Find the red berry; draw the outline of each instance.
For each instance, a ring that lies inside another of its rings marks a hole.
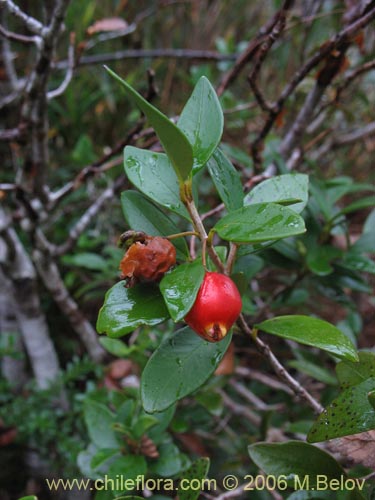
[[[230,329],[240,314],[242,307],[242,302],[241,297],[237,288],[233,281],[225,275],[214,272],[207,272],[205,275],[194,304],[185,318],[185,322],[199,335],[206,340],[212,342],[216,342],[222,340]]]

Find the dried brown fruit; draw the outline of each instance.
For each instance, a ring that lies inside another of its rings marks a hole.
[[[144,234],[141,241],[136,241],[131,244],[120,263],[120,268],[123,274],[123,278],[127,279],[127,286],[133,286],[137,281],[146,282],[159,281],[163,276],[176,262],[176,251],[174,245],[166,239],[161,237],[152,237]]]

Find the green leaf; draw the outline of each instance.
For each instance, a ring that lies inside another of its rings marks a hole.
[[[29,496],[24,496],[18,499],[19,500],[38,500],[37,496],[33,495],[27,495]]]
[[[115,455],[120,453],[120,451],[119,446],[116,448],[103,448],[99,449],[95,455],[93,457],[91,461],[91,467],[92,469],[96,469],[99,467],[108,460]]]
[[[207,164],[209,172],[221,199],[229,212],[239,209],[243,206],[243,190],[240,176],[239,174],[232,164],[220,149],[217,149],[213,154]]]
[[[116,79],[123,87],[127,94],[146,116],[159,138],[168,156],[171,161],[177,175],[180,180],[185,180],[189,175],[192,169],[193,163],[193,150],[187,138],[181,130],[166,116],[148,102],[125,81],[110,69],[105,66],[110,75]]]
[[[145,476],[147,469],[147,464],[144,456],[138,455],[128,455],[120,457],[115,461],[111,465],[106,476],[110,479],[113,479],[115,487],[113,489],[115,493],[120,493],[133,490],[137,488],[137,480],[138,476]]]
[[[375,429],[375,411],[368,399],[368,393],[375,389],[375,378],[370,378],[359,384],[351,387],[342,392],[319,416],[313,425],[307,437],[308,442],[319,442],[331,439],[363,432],[370,430]]]
[[[358,352],[359,362],[342,361],[336,365],[336,372],[340,385],[344,389],[363,382],[369,378],[374,377],[375,379],[375,354],[371,352],[362,351]]]
[[[123,282],[119,282],[110,289],[106,294],[104,304],[100,310],[96,326],[98,333],[105,333],[110,337],[119,337],[131,332],[141,325],[145,325],[154,326],[168,319],[169,315],[162,297],[159,290],[149,284],[139,284],[131,288],[126,288]]]
[[[71,265],[91,270],[98,271],[102,271],[108,268],[108,261],[101,256],[93,253],[86,252],[84,253],[80,253],[72,255],[67,255],[63,257],[64,264]]]
[[[309,246],[308,253],[306,261],[308,268],[315,274],[320,276],[324,276],[329,274],[333,272],[332,260],[333,261],[338,258],[342,255],[342,251],[334,247],[327,245],[321,246]]]
[[[340,263],[340,267],[341,266],[354,271],[370,273],[375,274],[375,262],[370,258],[355,252],[347,252]]]
[[[339,215],[343,215],[357,211],[365,208],[374,207],[375,205],[375,196],[373,195],[371,196],[362,198],[354,202],[353,202],[345,207],[337,214],[335,214],[334,218],[338,217]]]
[[[148,430],[159,422],[158,419],[151,415],[145,414],[137,417],[136,421],[132,429],[132,432],[135,438],[136,439],[140,439]]]
[[[225,240],[241,243],[256,243],[284,238],[303,233],[305,232],[305,226],[302,218],[289,208],[273,203],[261,203],[259,204],[249,205],[226,215],[215,225],[214,230]]]
[[[172,318],[176,322],[182,320],[190,310],[194,303],[198,292],[204,277],[205,271],[201,261],[198,259],[191,263],[186,263],[179,266],[164,276],[160,284],[160,289],[163,296],[169,312]]]
[[[265,332],[303,344],[319,348],[343,359],[347,359],[350,361],[358,361],[357,351],[351,342],[338,328],[327,322],[317,318],[299,315],[288,315],[272,318],[254,326]]]
[[[171,442],[167,442],[158,447],[159,455],[157,462],[153,463],[150,467],[151,472],[158,475],[162,477],[170,477],[174,476],[180,472],[182,465],[180,456],[180,452],[176,445]]]
[[[166,236],[179,233],[180,230],[176,224],[156,206],[141,194],[135,191],[128,190],[121,194],[121,200],[123,212],[126,220],[131,228],[138,231],[143,231],[152,236]],[[176,246],[178,258],[185,260],[189,254],[185,238],[173,239],[173,244]]]
[[[193,485],[195,481],[200,481],[203,485],[203,481],[207,476],[210,465],[210,459],[206,457],[202,457],[193,462],[189,469],[184,472],[181,479],[184,480],[184,488],[179,490],[179,500],[197,500],[201,491],[191,487],[185,489],[186,485]],[[195,480],[193,484],[191,480]]]
[[[244,204],[247,205],[266,202],[282,202],[291,199],[299,199],[303,201],[290,205],[290,208],[299,214],[306,206],[308,199],[308,176],[305,174],[284,174],[266,180],[255,186],[244,198]]]
[[[114,414],[104,405],[98,402],[89,399],[85,399],[83,410],[84,412],[84,417],[90,438],[95,445],[99,448],[119,448],[119,444],[116,438],[115,432],[112,428],[114,421]]]
[[[124,163],[125,171],[132,184],[148,197],[159,204],[189,220],[190,218],[188,213],[180,198],[180,188],[177,176],[167,155],[130,146],[126,146],[124,152]]]
[[[227,335],[222,341],[215,343],[209,343],[201,338],[189,328],[185,327],[165,339],[151,357],[143,372],[141,382],[141,396],[145,411],[151,413],[163,411],[177,401],[196,390],[212,375],[225,353],[231,340],[231,334]]]
[[[99,342],[104,348],[106,350],[111,354],[115,356],[120,358],[124,357],[128,357],[133,351],[137,349],[134,345],[130,346],[126,345],[123,341],[106,337],[99,338]]]
[[[181,113],[177,126],[181,129],[190,142],[193,150],[194,164],[193,171],[197,171],[207,162],[218,145],[222,136],[224,119],[221,106],[215,91],[207,78],[201,77],[195,87],[192,94]]]
[[[283,443],[256,443],[248,447],[249,454],[254,463],[268,475],[279,477],[284,476],[290,486],[297,490],[302,489],[316,489],[318,484],[318,476],[323,475],[328,479],[340,478],[346,475],[344,470],[338,462],[330,455],[324,451],[312,445],[298,441],[290,441]],[[300,484],[308,477],[304,487]]]

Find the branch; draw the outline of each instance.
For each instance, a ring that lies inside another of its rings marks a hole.
[[[58,246],[48,244],[51,255],[56,256],[60,256],[66,254],[71,250],[78,239],[86,229],[108,200],[113,199],[115,189],[114,186],[106,189],[86,211],[76,223],[70,231],[66,242]]]
[[[77,66],[80,66],[102,64],[127,59],[142,59],[147,58],[156,59],[160,58],[169,59],[178,59],[224,61],[235,59],[236,55],[234,54],[221,54],[214,51],[186,49],[152,49],[148,50],[138,49],[130,49],[128,50],[118,51],[111,53],[98,54],[81,57],[77,63]],[[57,62],[52,66],[56,69],[65,69],[69,66],[69,62],[66,60]]]
[[[0,8],[3,4],[7,9],[7,11],[16,17],[23,22],[26,27],[32,32],[38,35],[42,35],[44,27],[43,24],[31,16],[22,11],[12,0],[0,0]]]
[[[77,304],[70,295],[61,277],[58,267],[49,257],[45,256],[42,252],[35,250],[33,256],[38,273],[42,280],[44,285],[51,294],[58,307],[69,321],[73,329],[78,335],[85,346],[91,358],[97,362],[101,362],[106,355],[105,351],[98,342],[98,337],[96,331],[82,313]]]
[[[330,137],[316,152],[317,153],[312,156],[315,161],[324,156],[330,151],[340,147],[342,147],[364,139],[370,136],[375,135],[375,122],[371,122],[363,127],[347,133],[337,136]]]
[[[299,382],[290,375],[273,353],[270,347],[257,336],[254,336],[251,330],[248,326],[242,314],[240,316],[237,322],[242,331],[252,338],[258,350],[269,362],[279,379],[284,381],[292,390],[292,391],[309,405],[315,413],[320,414],[324,409],[320,404]]]
[[[240,366],[235,369],[235,373],[241,376],[241,377],[245,377],[251,380],[255,380],[260,382],[265,385],[277,391],[282,391],[290,395],[295,393],[286,385],[281,382],[277,379],[275,379],[264,373],[256,370],[245,367]]]
[[[1,35],[5,38],[11,41],[14,41],[26,44],[30,44],[33,43],[37,45],[40,43],[41,38],[38,36],[29,36],[9,31],[4,27],[0,24],[0,35]]]
[[[224,75],[217,89],[217,94],[220,96],[237,77],[243,69],[251,60],[263,42],[267,40],[267,38],[270,34],[279,20],[279,17],[283,15],[284,9],[289,9],[293,2],[293,0],[285,0],[284,5],[273,17],[268,23],[261,28],[256,36],[251,40],[243,53],[238,56],[232,69]]]
[[[57,378],[60,371],[57,355],[53,344],[50,338],[46,319],[40,304],[35,269],[27,253],[13,228],[6,223],[7,215],[0,209],[0,219],[1,235],[8,249],[9,258],[3,269],[11,284],[12,295],[16,306],[14,311],[31,364],[38,388],[46,388]]]
[[[333,139],[333,148],[338,147],[344,146],[363,139],[375,134],[375,121],[368,124],[363,127],[341,135]]]
[[[68,65],[66,73],[64,78],[60,85],[56,89],[51,91],[47,93],[47,100],[51,100],[63,94],[69,85],[73,77],[74,72],[75,56],[75,34],[71,32],[70,39],[70,43],[68,51]]]
[[[256,138],[253,142],[251,148],[254,161],[258,166],[261,162],[260,155],[263,145],[263,141],[270,131],[278,115],[282,109],[286,101],[300,83],[308,74],[313,69],[322,61],[327,58],[325,69],[318,75],[317,86],[326,88],[339,69],[339,58],[335,59],[335,49],[339,49],[339,57],[341,57],[349,45],[352,37],[355,33],[371,22],[375,17],[375,8],[372,8],[369,12],[342,30],[333,37],[321,45],[320,49],[294,74],[291,80],[284,88],[276,102],[273,104],[268,117],[263,127]],[[319,99],[320,89],[316,88],[314,94],[311,94],[300,118],[298,126],[288,138],[288,142],[292,144],[301,132],[300,127],[305,124],[306,119],[311,112],[312,104]],[[274,171],[275,165],[271,165]]]
[[[22,135],[19,127],[16,128],[4,130],[0,130],[0,140],[3,141],[13,141],[19,139],[21,135]]]

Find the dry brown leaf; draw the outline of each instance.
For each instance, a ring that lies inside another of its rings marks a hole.
[[[229,347],[221,361],[216,369],[214,374],[218,376],[219,375],[229,375],[234,373],[234,346],[232,342],[229,346]]]
[[[337,452],[347,457],[356,464],[361,464],[375,470],[375,430],[371,430],[369,431],[339,438],[330,441],[329,447],[333,452]]]
[[[107,32],[120,31],[124,30],[128,27],[128,23],[123,19],[119,17],[113,17],[111,18],[104,18],[97,21],[87,29],[87,34],[91,36],[97,33],[102,32]]]
[[[115,380],[117,380],[125,377],[129,375],[133,372],[133,365],[132,361],[124,359],[119,359],[110,363],[110,364],[107,369],[107,373],[109,377]]]

